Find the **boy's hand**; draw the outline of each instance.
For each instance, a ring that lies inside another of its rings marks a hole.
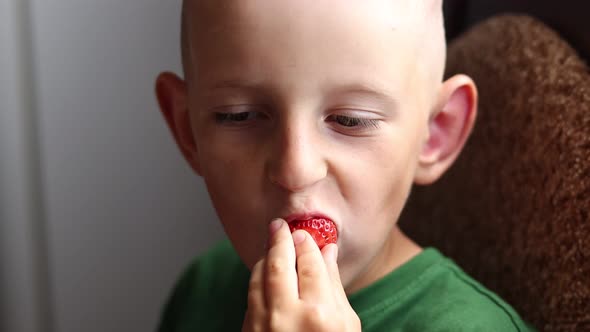
[[[361,331],[360,320],[348,302],[340,278],[337,263],[337,244],[328,244],[321,251],[307,232],[300,230],[291,233],[287,224],[282,220],[275,220],[270,226],[270,241],[268,254],[253,267],[250,281],[248,299],[248,309],[243,326],[243,331],[347,331]]]

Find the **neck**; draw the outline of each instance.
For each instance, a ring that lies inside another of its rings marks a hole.
[[[422,251],[421,247],[409,238],[395,225],[392,230],[388,239],[368,266],[354,279],[345,287],[346,294],[351,294],[369,285],[382,278],[411,259]]]

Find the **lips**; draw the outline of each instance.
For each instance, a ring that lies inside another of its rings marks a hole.
[[[305,219],[301,218],[288,218],[288,222],[291,232],[301,229],[307,231],[312,237],[320,249],[320,250],[326,245],[332,243],[337,243],[338,235],[335,223],[330,219],[322,217],[306,217]]]

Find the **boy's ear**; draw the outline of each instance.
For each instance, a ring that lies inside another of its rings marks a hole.
[[[437,104],[429,120],[429,136],[419,156],[418,166],[414,180],[417,185],[426,185],[435,182],[452,164],[458,156],[471,132],[477,114],[477,89],[472,79],[464,75],[456,75],[444,82],[439,94]]]
[[[175,140],[183,155],[195,172],[200,176],[201,173],[194,136],[192,132],[188,108],[188,101],[187,90],[185,81],[172,73],[166,72],[161,74],[156,78],[155,91],[160,109]]]

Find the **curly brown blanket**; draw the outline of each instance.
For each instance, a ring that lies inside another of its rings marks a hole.
[[[453,42],[449,49],[447,74],[466,73],[474,79],[480,91],[479,114],[473,134],[458,161],[440,181],[431,187],[415,188],[401,221],[401,227],[423,245],[434,245],[458,262],[464,269],[513,305],[525,319],[542,331],[590,331],[590,71],[573,49],[552,30],[531,17],[508,15],[492,18],[476,26]]]

